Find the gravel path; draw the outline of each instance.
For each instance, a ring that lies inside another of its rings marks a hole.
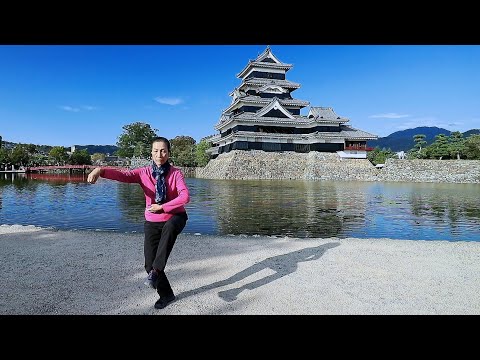
[[[480,314],[480,242],[416,241],[383,239],[325,238],[305,239],[245,236],[210,236],[180,235],[169,260],[166,271],[178,299],[163,310],[157,310],[152,306],[159,296],[143,284],[146,274],[143,268],[143,234],[124,234],[105,232],[67,231],[55,231],[28,226],[14,226],[0,225],[0,285],[1,291],[0,314],[11,315],[88,314],[92,315],[137,314],[226,314]]]

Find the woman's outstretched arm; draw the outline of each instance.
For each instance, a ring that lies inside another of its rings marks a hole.
[[[94,184],[100,176],[107,179],[114,180],[127,183],[141,183],[140,174],[143,169],[139,168],[132,170],[122,170],[110,168],[105,168],[97,167],[89,174],[87,178],[87,182]]]
[[[104,171],[102,168],[98,167],[91,172],[89,174],[87,178],[87,182],[90,183],[94,184],[98,179],[99,177],[103,175]]]

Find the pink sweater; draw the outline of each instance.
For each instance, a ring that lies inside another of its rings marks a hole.
[[[179,169],[171,166],[165,178],[167,191],[166,196],[166,202],[162,204],[164,212],[158,213],[153,213],[146,210],[153,203],[155,203],[155,191],[156,181],[152,175],[152,166],[140,168],[127,171],[123,171],[105,168],[102,177],[126,183],[139,183],[144,192],[146,201],[145,220],[152,222],[164,222],[171,218],[174,214],[186,211],[184,206],[190,201],[189,191],[186,185],[183,175]]]

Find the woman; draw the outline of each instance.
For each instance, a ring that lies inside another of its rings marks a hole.
[[[175,299],[175,295],[165,274],[164,269],[177,237],[184,228],[188,217],[184,206],[190,201],[189,191],[181,171],[168,163],[171,148],[168,139],[161,137],[156,137],[152,143],[152,165],[128,171],[121,171],[113,169],[95,168],[88,176],[87,181],[93,184],[100,177],[127,183],[139,183],[144,192],[146,201],[144,232],[145,236],[144,243],[145,269],[148,274],[145,284],[156,289],[160,297],[155,304],[155,309],[162,309]]]

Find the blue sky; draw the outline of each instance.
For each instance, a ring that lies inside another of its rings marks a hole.
[[[162,136],[170,138],[181,135],[191,136],[198,142],[203,137],[217,133],[214,128],[222,112],[232,102],[229,93],[242,82],[236,76],[248,62],[264,51],[265,45],[38,45],[0,45],[0,135],[6,141],[50,145],[115,145],[123,126],[135,122],[149,123]],[[311,106],[330,106],[340,116],[349,118],[351,126],[381,136],[386,136],[396,131],[421,126],[435,126],[461,132],[480,127],[480,45],[271,45],[272,52],[283,62],[293,64],[293,68],[287,72],[287,79],[302,84],[292,94],[294,98],[309,101]],[[308,107],[302,110],[302,115],[307,115]]]

